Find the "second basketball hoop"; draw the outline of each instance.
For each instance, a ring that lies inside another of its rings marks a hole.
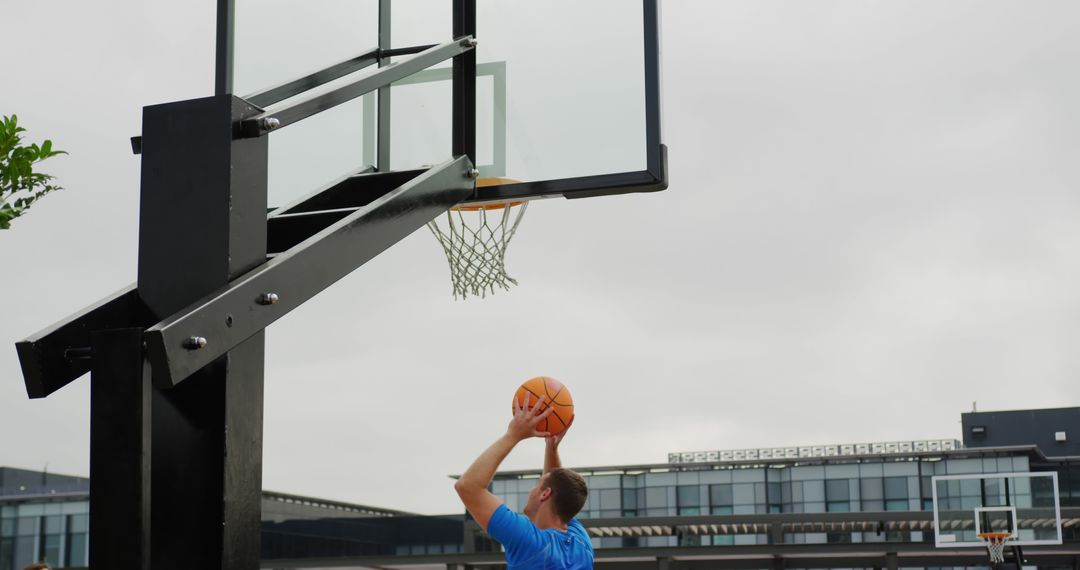
[[[454,297],[463,299],[470,295],[484,297],[495,292],[496,288],[507,290],[518,282],[508,275],[505,266],[506,250],[522,219],[528,203],[524,201],[512,201],[462,205],[452,208],[444,215],[428,223],[428,227],[441,245],[449,263]],[[515,183],[518,181],[502,178],[482,178],[476,181],[479,188]]]

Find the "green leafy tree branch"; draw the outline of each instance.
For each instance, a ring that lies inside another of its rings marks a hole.
[[[0,229],[9,229],[12,221],[24,213],[39,199],[51,192],[62,188],[52,183],[54,176],[34,171],[34,167],[42,161],[59,154],[68,154],[64,151],[52,149],[52,140],[45,140],[40,146],[36,144],[21,145],[23,128],[18,126],[16,115],[0,117]]]

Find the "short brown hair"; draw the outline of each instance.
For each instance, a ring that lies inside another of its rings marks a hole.
[[[570,469],[558,468],[550,470],[545,479],[544,488],[551,489],[552,493],[553,508],[555,512],[564,522],[568,522],[581,511],[585,504],[588,496],[588,490],[587,485],[583,477]]]

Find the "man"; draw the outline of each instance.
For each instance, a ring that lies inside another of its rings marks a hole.
[[[546,395],[530,408],[528,393],[524,402],[514,401],[514,415],[505,434],[480,455],[455,484],[455,489],[473,518],[496,540],[505,547],[508,570],[533,569],[579,570],[592,568],[594,553],[590,538],[582,525],[574,518],[585,504],[588,492],[584,479],[572,470],[562,468],[558,453],[558,447],[566,431],[556,436],[536,430],[539,422],[552,412],[552,408],[543,406]],[[510,511],[499,498],[488,491],[488,487],[499,465],[519,442],[531,437],[544,437],[546,441],[544,473],[529,494],[523,515]]]

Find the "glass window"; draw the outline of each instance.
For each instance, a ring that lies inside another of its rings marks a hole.
[[[880,463],[868,463],[860,465],[860,475],[862,478],[877,477],[881,477],[883,474],[883,465]]]
[[[782,502],[781,483],[768,483],[767,488],[767,503],[769,506],[769,512],[780,512],[779,507]],[[778,509],[775,511],[771,510],[774,506]]]
[[[605,475],[603,476],[591,476],[588,484],[589,489],[616,489],[620,488],[620,475]]]
[[[907,477],[885,477],[884,482],[885,500],[908,499],[908,484]]]
[[[0,570],[13,570],[14,542],[14,538],[0,538]]]
[[[11,518],[0,519],[0,537],[9,537],[15,535],[15,519]]]
[[[825,475],[823,466],[800,466],[792,468],[792,472],[791,477],[793,481],[798,480],[823,479]]]
[[[827,512],[850,512],[850,484],[848,479],[825,480],[826,501]]]
[[[677,482],[679,486],[684,485],[699,484],[699,472],[681,472],[677,474]]]
[[[58,534],[62,532],[63,518],[62,516],[57,515],[55,516],[49,516],[45,517],[45,534]]]
[[[61,545],[61,536],[56,534],[52,535],[46,535],[44,538],[43,550],[44,550],[45,561],[52,567],[57,567],[61,565],[60,553]]]
[[[1005,486],[1003,479],[984,479],[985,506],[1002,506],[1006,505]]]
[[[677,488],[677,504],[680,508],[685,507],[699,507],[701,502],[700,497],[700,489],[699,485],[682,485]]]
[[[32,536],[37,534],[38,522],[40,517],[19,517],[17,524],[17,536]]]
[[[888,500],[884,503],[887,511],[904,511],[909,510],[909,503],[907,499],[903,499],[899,500]]]
[[[84,514],[82,515],[70,515],[68,524],[69,532],[75,533],[82,532],[87,532],[88,528],[88,515]]]
[[[828,533],[826,537],[826,542],[833,544],[844,544],[852,542],[852,537],[851,533]]]
[[[646,489],[646,505],[649,509],[660,507],[668,507],[667,494],[667,487],[650,487]]]
[[[887,476],[912,475],[918,475],[918,464],[913,462],[895,462],[893,463],[888,463],[884,465],[884,475]]]
[[[838,501],[848,501],[850,498],[849,483],[849,479],[826,480],[826,500],[831,502]]]
[[[733,514],[733,506],[711,506],[711,514],[716,515],[729,515]]]
[[[743,483],[741,484],[732,484],[734,505],[752,505],[755,503],[754,490],[754,483]]]
[[[825,469],[825,475],[826,479],[844,479],[859,478],[859,465],[855,464],[845,464],[843,465],[827,465]]]
[[[883,489],[883,483],[882,478],[865,478],[860,481],[860,488],[861,496],[864,501],[873,500],[880,500],[884,498]]]
[[[82,567],[87,565],[87,534],[81,532],[80,534],[70,535],[67,545],[67,556],[68,560],[67,565],[74,567]]]
[[[981,472],[982,462],[977,458],[973,459],[952,459],[946,460],[947,470],[948,474],[971,474]]]
[[[38,559],[38,554],[35,550],[35,536],[20,536],[15,539],[14,557],[15,563],[19,568],[29,564]]]
[[[622,505],[624,509],[635,509],[638,507],[637,494],[637,489],[622,489]]]
[[[620,490],[616,489],[602,489],[599,491],[600,509],[621,509],[620,498]]]
[[[651,487],[657,486],[672,485],[676,484],[676,473],[648,473],[645,477],[646,486]]]
[[[863,500],[861,508],[865,512],[879,512],[884,510],[884,501],[879,499],[875,500]]]
[[[32,503],[28,504],[23,504],[18,506],[18,515],[21,517],[39,517],[44,515],[45,505],[43,504],[37,504]]]
[[[824,481],[821,480],[803,481],[803,497],[806,502],[816,502],[825,500],[824,491]]]
[[[1052,479],[1048,477],[1039,477],[1031,479],[1031,486],[1033,497],[1032,506],[1037,508],[1044,507],[1054,508],[1055,491]]]
[[[715,470],[706,472],[700,474],[700,482],[705,484],[728,483],[732,483],[732,472],[729,470]]]
[[[831,501],[827,503],[827,512],[850,512],[850,501]]]
[[[763,469],[739,469],[732,472],[733,483],[742,483],[765,482],[765,473]]]
[[[710,504],[714,506],[729,506],[733,504],[733,493],[731,484],[717,484],[710,486]]]

